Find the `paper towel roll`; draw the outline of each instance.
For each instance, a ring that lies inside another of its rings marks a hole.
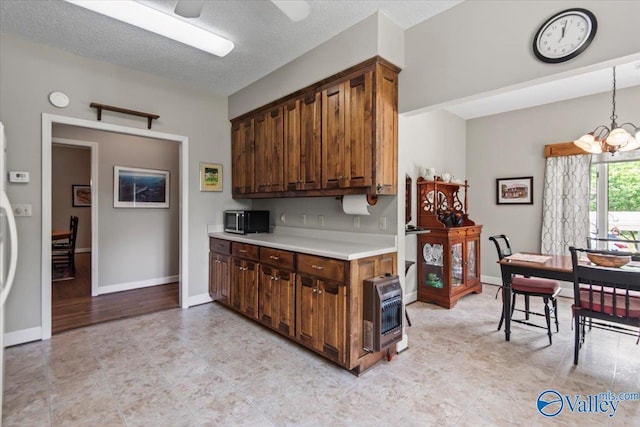
[[[343,196],[342,203],[343,210],[346,214],[359,215],[370,215],[368,208],[369,204],[367,201],[367,197],[364,193],[360,195],[347,195]]]

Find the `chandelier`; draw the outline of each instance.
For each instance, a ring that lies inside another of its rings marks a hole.
[[[574,142],[575,145],[587,152],[596,154],[606,152],[613,153],[618,152],[629,151],[640,148],[640,129],[631,123],[625,123],[619,126],[616,121],[617,117],[616,112],[616,74],[615,67],[613,67],[612,115],[610,116],[611,122],[610,128],[605,125],[598,126],[591,132],[584,135]]]

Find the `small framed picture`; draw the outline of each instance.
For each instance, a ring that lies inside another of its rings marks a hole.
[[[169,171],[147,169],[128,167],[114,166],[114,208],[169,208]]]
[[[215,192],[222,191],[223,180],[222,164],[217,164],[201,162],[200,165],[200,191]]]
[[[496,202],[498,205],[509,204],[533,204],[533,177],[519,177],[515,178],[502,178],[496,179]]]
[[[91,187],[88,185],[72,185],[72,207],[91,207]]]

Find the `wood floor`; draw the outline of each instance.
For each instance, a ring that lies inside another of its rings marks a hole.
[[[91,297],[91,288],[90,253],[81,253],[76,255],[76,273],[74,279],[52,282],[52,334],[72,329],[108,321],[145,314],[179,306],[179,296],[178,283],[170,284],[114,293]]]

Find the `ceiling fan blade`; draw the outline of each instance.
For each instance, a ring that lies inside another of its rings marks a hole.
[[[181,0],[177,2],[174,13],[180,16],[187,18],[198,18],[200,15],[205,1],[195,0]]]
[[[308,2],[303,0],[271,0],[272,3],[277,7],[294,22],[300,21],[304,19],[309,15],[310,11],[310,6]]]

